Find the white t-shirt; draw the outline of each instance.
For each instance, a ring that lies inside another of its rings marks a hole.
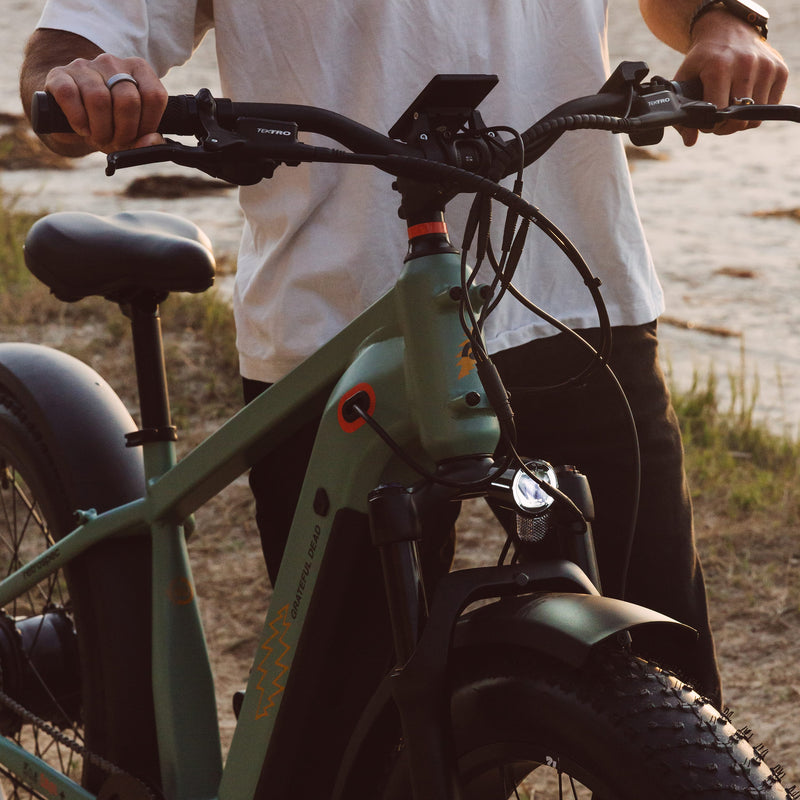
[[[39,26],[74,31],[115,55],[145,57],[161,74],[188,59],[207,29],[214,26],[223,93],[235,100],[296,103],[328,108],[385,132],[435,73],[497,73],[501,81],[480,107],[485,122],[523,129],[565,100],[598,91],[607,76],[606,0],[311,0],[259,3],[254,0],[214,0],[212,20],[208,0],[48,0]],[[337,332],[394,284],[406,249],[405,227],[397,217],[398,195],[390,190],[391,177],[370,167],[314,164],[277,170],[275,179],[241,189],[240,200],[246,219],[239,258],[234,299],[242,375],[269,382],[278,379]],[[655,319],[663,309],[663,297],[636,211],[620,137],[602,132],[566,133],[544,158],[526,171],[526,195],[574,241],[600,280],[613,325],[634,325]],[[594,306],[580,278],[549,239],[532,231],[515,282],[527,296],[572,327],[590,327],[598,324]],[[486,333],[491,350],[505,349],[556,332],[509,298],[491,317]],[[457,246],[465,214],[450,211],[447,218]],[[303,142],[331,144],[327,140],[303,134]]]

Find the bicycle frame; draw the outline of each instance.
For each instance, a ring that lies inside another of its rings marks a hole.
[[[498,423],[486,400],[468,351],[453,289],[461,284],[459,255],[440,252],[409,260],[395,287],[319,351],[242,410],[178,463],[172,441],[144,443],[147,496],[101,515],[84,509],[79,528],[0,583],[0,606],[8,602],[100,540],[150,529],[153,543],[153,672],[154,698],[164,791],[169,800],[254,797],[287,686],[337,509],[366,512],[368,493],[384,481],[412,481],[412,473],[362,421],[347,421],[342,405],[357,393],[365,392],[373,412],[397,442],[431,467],[444,459],[493,453],[499,437]],[[195,597],[183,526],[187,518],[325,405],[322,420],[226,764],[223,770],[212,675]],[[93,797],[82,788],[6,739],[0,739],[0,763],[34,786],[46,783],[66,800]]]

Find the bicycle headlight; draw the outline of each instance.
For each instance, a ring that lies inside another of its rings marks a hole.
[[[512,497],[519,510],[529,514],[537,514],[546,511],[554,502],[554,498],[536,481],[528,473],[521,469],[515,473],[511,486]],[[557,488],[557,480],[555,472],[551,465],[543,461],[529,461],[526,465],[537,479]]]

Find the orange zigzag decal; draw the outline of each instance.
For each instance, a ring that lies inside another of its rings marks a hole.
[[[289,668],[289,664],[282,661],[290,649],[290,645],[285,642],[284,638],[291,625],[291,620],[288,614],[289,608],[288,603],[269,624],[273,634],[261,644],[261,648],[266,653],[257,667],[261,675],[257,687],[261,693],[256,714],[256,720],[268,716],[270,710],[275,704],[275,699],[286,687],[280,682],[285,673]],[[276,667],[278,672],[269,685],[267,680],[270,673],[274,674]],[[277,655],[273,660],[272,655],[277,650]]]

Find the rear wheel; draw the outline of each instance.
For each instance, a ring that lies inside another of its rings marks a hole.
[[[778,775],[767,767],[748,741],[748,735],[738,732],[727,719],[674,676],[616,649],[598,653],[584,669],[576,670],[541,655],[510,648],[501,652],[461,651],[454,675],[451,706],[458,763],[466,800],[601,798],[620,800],[670,800],[692,797],[787,799],[795,795],[782,788]],[[411,800],[408,769],[401,752],[381,796],[386,800]]]
[[[158,762],[155,753],[149,669],[149,544],[144,537],[132,537],[93,547],[64,570],[46,577],[7,606],[0,621],[0,662],[1,672],[0,732],[57,769],[95,791],[119,767],[152,784],[158,780]],[[59,475],[48,452],[46,442],[18,402],[0,394],[0,578],[18,570],[72,529],[74,504],[69,495],[69,482]],[[52,789],[45,775],[27,775],[24,783],[5,771],[0,781],[6,797],[49,797]],[[97,498],[98,509],[114,498]]]

